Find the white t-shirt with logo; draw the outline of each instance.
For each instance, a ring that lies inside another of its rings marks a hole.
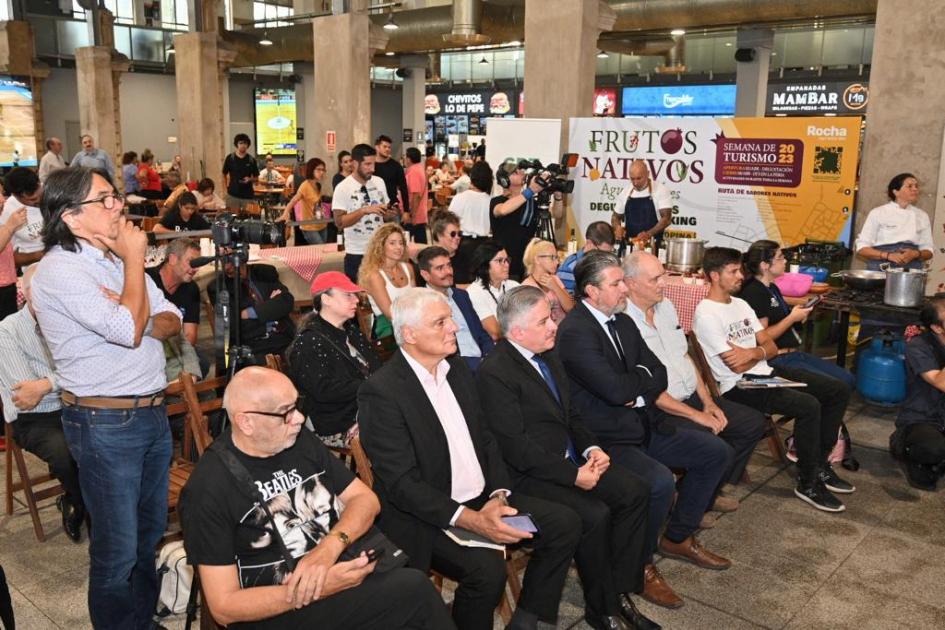
[[[349,175],[334,188],[332,203],[332,211],[340,210],[346,213],[352,213],[366,206],[380,204],[388,204],[389,200],[384,181],[376,176],[372,176],[365,184],[361,184],[353,175]],[[363,255],[372,235],[384,222],[384,218],[376,214],[367,214],[353,225],[344,229],[344,241],[346,254]]]
[[[708,299],[703,299],[696,308],[693,318],[693,330],[706,356],[708,362],[723,394],[735,386],[741,375],[736,373],[726,366],[720,355],[732,349],[728,342],[743,348],[757,348],[756,335],[763,327],[751,307],[743,299],[732,297],[729,303],[723,303]],[[765,376],[772,374],[772,368],[763,360],[755,364],[747,373]]]
[[[44,250],[41,234],[44,222],[41,210],[37,207],[27,206],[27,222],[13,234],[12,241],[14,250],[23,253],[32,253]],[[12,214],[25,206],[20,202],[12,194],[4,204],[0,220],[0,225],[6,224]]]

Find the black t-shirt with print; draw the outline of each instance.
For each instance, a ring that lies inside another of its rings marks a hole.
[[[176,207],[166,213],[160,222],[160,225],[168,229],[178,231],[207,230],[212,229],[208,220],[197,212],[193,213],[189,220],[185,221],[181,216],[179,208]]]
[[[264,510],[255,506],[248,489],[244,491],[220,458],[210,450],[199,461],[181,495],[181,516],[186,553],[191,564],[214,566],[237,565],[241,587],[246,588],[281,584],[287,570]],[[265,499],[292,557],[299,558],[316,546],[338,521],[342,507],[338,498],[355,477],[311,432],[303,427],[294,445],[271,457],[258,458],[247,455],[234,446],[229,431],[219,437],[245,467]]]
[[[229,175],[229,183],[227,187],[227,193],[235,197],[242,199],[254,199],[253,182],[242,182],[241,180],[247,177],[257,177],[259,174],[259,170],[255,160],[251,154],[247,154],[241,158],[234,152],[229,154],[225,159],[223,166],[223,173]]]
[[[201,304],[199,287],[193,281],[181,284],[173,294],[168,293],[164,286],[160,273],[160,267],[155,267],[145,270],[164,294],[166,298],[180,310],[183,323],[200,324],[200,312]]]
[[[749,304],[759,319],[768,318],[768,328],[778,323],[786,317],[790,311],[777,285],[773,282],[767,287],[754,277],[745,282],[738,296]],[[794,324],[791,328],[774,341],[778,348],[798,348],[801,344],[800,334],[802,329],[800,324]]]

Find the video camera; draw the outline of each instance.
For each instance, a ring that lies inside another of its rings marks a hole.
[[[256,219],[238,218],[232,213],[219,214],[211,225],[212,237],[215,245],[219,247],[229,247],[235,244],[243,243],[254,244],[269,244],[284,245],[284,230],[275,223]]]
[[[522,171],[524,175],[523,187],[528,188],[534,181],[541,189],[534,197],[538,225],[536,232],[536,237],[556,243],[550,209],[553,193],[571,194],[574,188],[574,181],[567,178],[569,170],[577,165],[578,154],[564,154],[560,162],[543,165],[538,159],[507,159],[496,171],[496,181],[502,188],[510,188],[510,176],[517,171]]]

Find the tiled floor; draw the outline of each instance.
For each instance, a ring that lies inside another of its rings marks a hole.
[[[848,422],[862,468],[857,473],[840,472],[858,487],[856,493],[846,499],[847,511],[836,516],[818,512],[793,497],[790,473],[774,465],[765,448],[759,448],[750,465],[751,486],[740,488],[742,503],[738,512],[721,516],[716,527],[699,535],[708,548],[734,560],[732,568],[724,572],[707,571],[669,559],[658,562],[663,574],[687,603],[680,610],[668,611],[642,602],[639,607],[666,628],[703,629],[779,628],[883,628],[945,628],[945,492],[922,493],[907,486],[897,466],[885,452],[894,412],[856,402],[850,407]],[[50,502],[41,510],[49,538],[45,544],[36,543],[28,514],[21,508],[12,516],[0,515],[0,560],[8,576],[19,629],[88,628],[85,595],[88,562],[85,544],[74,545],[62,534],[56,509]],[[559,627],[585,629],[581,591],[575,575],[568,582],[560,611]],[[182,628],[183,619],[173,618],[163,622],[169,628]]]

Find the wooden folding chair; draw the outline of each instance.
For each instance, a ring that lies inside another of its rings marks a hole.
[[[12,515],[14,501],[27,508],[31,517],[36,538],[40,542],[45,542],[46,538],[37,506],[38,502],[53,497],[63,494],[63,489],[60,483],[49,473],[39,475],[31,477],[21,448],[14,439],[11,424],[4,422],[4,435],[6,443],[5,463],[6,483],[6,515]],[[13,470],[14,462],[16,467],[19,480],[13,481]],[[23,491],[24,498],[20,499],[15,493]],[[41,489],[37,486],[46,486]]]
[[[271,369],[284,373],[286,372],[286,366],[285,361],[281,355],[275,354],[266,354],[266,366]]]
[[[507,584],[512,595],[510,599],[508,592],[504,592],[498,605],[497,609],[504,623],[508,624],[513,614],[514,604],[520,597],[522,586],[518,574],[527,564],[529,554],[524,550],[515,550],[506,552],[506,564]],[[374,479],[371,462],[360,441],[359,437],[354,437],[350,444],[350,449],[357,468],[357,475],[365,485],[372,488]],[[442,591],[443,580],[448,578],[431,569],[430,576],[437,590]]]
[[[720,397],[718,385],[707,361],[701,345],[693,332],[687,334],[689,342],[689,351],[698,372],[708,388],[710,395],[714,398]],[[767,438],[769,450],[773,458],[785,465],[791,462],[787,459],[785,450],[780,438],[778,427],[792,418],[782,417],[778,422],[769,414],[764,414],[766,425],[766,430],[763,437]]]

